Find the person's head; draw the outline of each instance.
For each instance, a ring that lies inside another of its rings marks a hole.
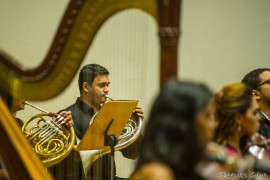
[[[270,80],[270,70],[269,68],[260,68],[253,70],[249,72],[249,73],[245,75],[241,82],[245,84],[252,89],[256,89],[265,84],[266,80]],[[269,73],[269,76],[266,75],[268,75]]]
[[[96,106],[102,103],[106,100],[105,95],[108,94],[109,90],[108,85],[109,87],[110,82],[109,77],[109,71],[104,67],[98,64],[88,64],[84,66],[83,66],[81,70],[80,70],[78,82],[81,98],[88,103],[92,104],[92,105]]]
[[[253,94],[258,102],[261,110],[265,111],[267,114],[270,110],[270,69],[268,68],[258,68],[260,69],[256,69],[250,72],[242,79],[242,83],[246,84],[246,85],[252,89]]]
[[[137,166],[138,167],[143,164],[152,161],[160,161],[165,163],[172,167],[174,173],[185,175],[187,172],[186,176],[191,175],[188,173],[194,173],[194,167],[195,165],[201,157],[207,141],[210,141],[213,135],[215,126],[215,122],[212,118],[211,103],[212,93],[205,85],[171,79],[164,86],[154,102],[145,130],[144,137],[141,148],[141,151]]]
[[[215,119],[217,120],[218,124],[215,135],[215,141],[220,144],[224,145],[228,143],[228,139],[235,137],[236,133],[240,138],[247,136],[249,137],[253,135],[258,131],[259,125],[257,112],[258,110],[258,105],[255,99],[252,94],[252,92],[249,87],[242,83],[230,83],[232,84],[225,85],[220,91],[215,94],[214,99],[214,104],[215,108],[214,113]]]
[[[1,85],[0,88],[0,97],[10,110],[12,108],[12,104],[13,98],[9,92],[5,90]]]
[[[11,113],[13,114],[17,112],[17,111],[24,110],[25,104],[25,100],[21,98],[17,98],[13,97],[10,93],[6,91],[1,87],[0,88],[0,98],[2,98],[8,107]]]
[[[16,113],[17,111],[24,110],[25,106],[25,100],[23,99],[18,98],[14,98],[12,102],[12,106],[11,111],[12,114]]]

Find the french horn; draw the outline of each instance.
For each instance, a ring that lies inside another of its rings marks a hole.
[[[142,126],[142,119],[139,117],[134,116],[136,115],[132,115],[121,134],[117,139],[118,139],[117,143],[114,147],[115,152],[116,151],[119,151],[129,146],[136,140],[139,138]],[[88,159],[85,166],[88,166],[94,163],[97,159],[101,158],[105,155],[107,155],[111,153],[111,152],[110,148],[109,150],[90,150],[90,159]]]
[[[137,115],[133,113],[128,122],[125,126],[124,129],[121,134],[118,138],[118,142],[116,146],[115,147],[116,150],[119,150],[124,148],[132,144],[140,135],[141,130],[142,126],[142,118],[137,116]],[[106,97],[112,100],[114,100],[107,95],[106,96]]]
[[[74,145],[76,136],[73,127],[68,132],[62,125],[62,118],[61,116],[44,110],[27,102],[25,104],[37,109],[43,113],[33,116],[24,122],[22,129],[23,132],[35,151],[38,155],[47,168],[62,161],[73,149],[77,151]],[[117,151],[127,147],[131,145],[140,135],[142,127],[142,119],[133,113],[121,134],[118,138],[117,144],[114,146],[114,150]],[[91,150],[91,155],[89,159],[87,158],[86,166],[90,165],[96,160],[107,154],[111,153],[111,150]],[[110,97],[106,96],[107,98],[112,100]]]
[[[46,167],[49,167],[62,161],[71,151],[75,142],[75,136],[74,129],[71,127],[69,131],[62,125],[64,124],[63,119],[64,119],[61,115],[53,113],[48,112],[25,101],[25,104],[35,108],[43,112],[43,113],[33,116],[24,122],[22,129],[23,133],[30,143],[32,147]]]

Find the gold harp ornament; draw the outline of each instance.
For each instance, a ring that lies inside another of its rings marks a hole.
[[[27,102],[25,104],[35,108],[43,112],[43,113],[33,116],[24,122],[22,129],[25,136],[30,143],[32,147],[46,167],[48,167],[58,163],[64,159],[72,150],[75,142],[75,133],[73,127],[68,130],[62,125],[66,122],[63,121],[64,117],[58,114],[48,112]]]

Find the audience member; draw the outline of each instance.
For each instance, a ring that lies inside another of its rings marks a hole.
[[[215,141],[225,147],[229,153],[238,156],[243,156],[243,151],[246,145],[244,140],[248,139],[257,133],[259,126],[258,116],[257,112],[259,107],[255,97],[253,97],[252,92],[245,84],[239,83],[233,83],[224,86],[214,97],[215,109],[214,114],[218,124],[215,135]]]
[[[245,84],[252,89],[252,92],[258,103],[260,110],[258,112],[260,119],[260,123],[259,134],[268,139],[270,138],[270,121],[269,117],[270,109],[270,69],[268,68],[258,68],[246,74],[242,81]]]
[[[212,93],[205,85],[171,79],[164,86],[155,101],[152,107],[151,113],[146,126],[143,140],[137,165],[136,166],[135,171],[131,177],[132,180],[141,179],[169,180],[178,179],[201,179],[200,174],[196,169],[197,165],[201,160],[207,144],[210,142],[213,137],[214,131],[216,124],[212,116],[212,102],[211,104]]]

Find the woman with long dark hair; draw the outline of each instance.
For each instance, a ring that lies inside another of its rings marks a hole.
[[[201,159],[207,144],[212,138],[216,124],[212,116],[212,102],[211,104],[212,93],[206,85],[173,79],[167,82],[161,90],[152,107],[151,113],[146,125],[143,142],[141,147],[140,154],[135,171],[131,178],[132,179],[194,179],[200,179],[200,175],[196,170],[197,165]]]

